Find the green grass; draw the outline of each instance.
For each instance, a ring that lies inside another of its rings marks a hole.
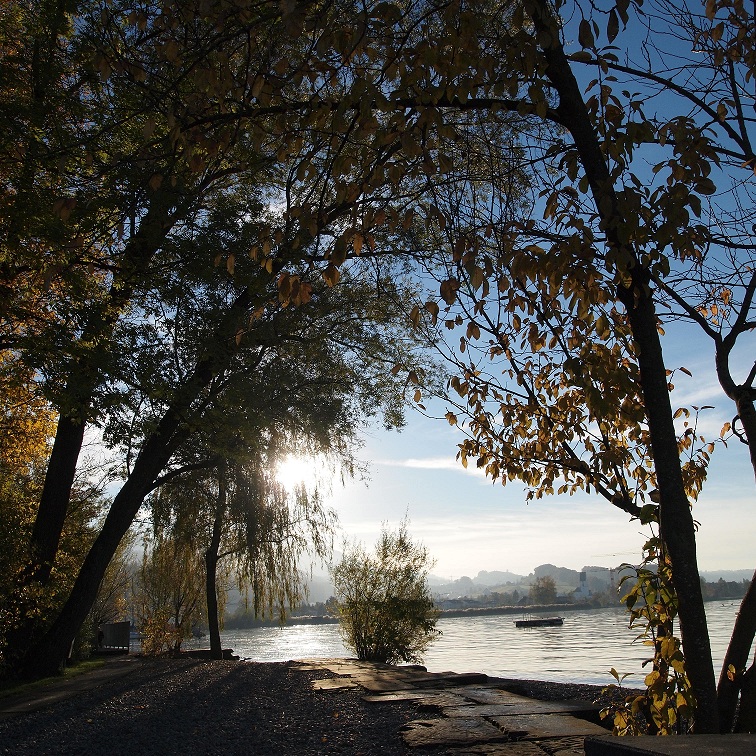
[[[0,680],[0,699],[12,696],[32,694],[37,691],[42,691],[46,688],[62,680],[70,679],[102,667],[105,663],[105,659],[90,659],[76,663],[74,666],[66,667],[62,675],[45,678],[30,682],[19,682],[11,680]]]

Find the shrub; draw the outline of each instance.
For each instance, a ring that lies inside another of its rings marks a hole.
[[[432,565],[426,547],[412,541],[407,532],[407,523],[404,519],[395,533],[384,526],[373,555],[367,553],[361,544],[347,545],[341,562],[332,571],[338,605],[341,633],[347,647],[355,651],[359,659],[384,663],[419,662],[429,646],[441,633],[435,627],[438,616],[426,580],[428,571]]]

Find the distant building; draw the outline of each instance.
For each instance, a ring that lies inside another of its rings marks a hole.
[[[587,587],[587,574],[584,570],[579,573],[579,584],[573,593],[574,600],[586,600],[590,598],[592,594],[591,590]]]

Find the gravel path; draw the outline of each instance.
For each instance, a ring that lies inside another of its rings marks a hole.
[[[207,661],[185,658],[168,660],[143,660],[128,674],[42,710],[0,722],[0,754],[85,754],[92,756],[172,754],[232,756],[236,754],[295,754],[303,756],[340,753],[367,756],[420,755],[426,751],[406,748],[399,736],[403,724],[418,717],[413,704],[404,702],[372,704],[362,701],[363,690],[312,691],[310,680],[330,676],[328,672],[298,670],[298,663],[263,663],[228,661]],[[594,700],[600,688],[506,679],[500,687],[537,698],[552,700],[579,698]]]
[[[0,753],[17,755],[82,754],[97,756],[171,754],[232,756],[236,754],[332,754],[393,755],[411,753],[400,739],[399,728],[414,717],[414,708],[407,704],[371,705],[360,700],[365,691],[313,692],[309,681],[329,674],[298,670],[296,663],[257,663],[177,659],[173,660],[144,660],[125,676],[43,710],[0,722]]]

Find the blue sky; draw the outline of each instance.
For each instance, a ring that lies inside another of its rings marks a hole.
[[[411,533],[426,545],[436,562],[433,574],[446,578],[473,577],[481,570],[505,570],[528,575],[537,565],[548,562],[577,570],[586,565],[610,566],[638,560],[646,534],[638,523],[594,495],[555,496],[526,504],[522,484],[494,485],[476,472],[464,469],[455,459],[456,447],[462,436],[444,420],[430,419],[410,410],[407,426],[401,433],[373,430],[367,434],[359,457],[369,463],[370,480],[334,484],[331,503],[338,511],[344,534],[370,545],[377,539],[383,520],[394,526],[408,513]],[[693,513],[700,526],[698,536],[699,569],[752,569],[756,564],[753,546],[756,524],[754,479],[745,446],[733,438],[727,448],[719,446],[713,456],[708,480]],[[735,409],[721,391],[713,371],[713,348],[694,328],[677,325],[668,329],[664,341],[668,368],[687,367],[693,375],[676,374],[672,406],[715,405],[701,415],[699,429],[707,440],[717,438],[723,422],[731,419]],[[428,408],[443,417],[443,405],[437,404]],[[751,363],[744,354],[739,361],[746,372]]]

